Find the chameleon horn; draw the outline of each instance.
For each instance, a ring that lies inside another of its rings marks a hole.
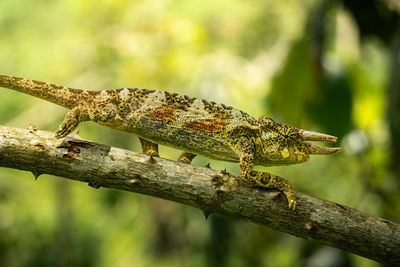
[[[338,152],[342,150],[343,149],[339,147],[337,148],[326,147],[318,146],[314,144],[310,144],[310,154],[317,154],[324,155],[333,154]]]
[[[299,130],[300,134],[304,139],[306,141],[322,141],[331,142],[335,142],[337,141],[337,137],[320,133],[309,131],[303,130]]]

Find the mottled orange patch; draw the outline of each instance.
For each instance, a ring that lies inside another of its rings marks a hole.
[[[155,109],[150,112],[150,117],[155,120],[164,122],[168,122],[173,120],[175,113],[175,109],[168,107],[160,107]]]
[[[222,131],[225,127],[226,124],[224,120],[220,118],[216,118],[212,119],[208,119],[192,121],[185,123],[185,127],[191,130],[201,132],[209,133],[218,132]]]

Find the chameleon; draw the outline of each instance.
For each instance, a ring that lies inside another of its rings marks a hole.
[[[293,185],[282,177],[267,172],[254,170],[254,166],[280,166],[306,162],[312,154],[331,154],[341,151],[340,147],[323,147],[307,141],[336,142],[338,137],[300,129],[290,125],[276,122],[267,116],[261,116],[257,119],[242,111],[226,105],[205,100],[162,91],[133,88],[124,88],[113,90],[103,90],[97,91],[76,89],[29,79],[0,75],[0,87],[8,88],[52,102],[63,107],[70,109],[61,124],[55,132],[55,138],[62,138],[68,135],[77,127],[80,122],[93,121],[101,125],[124,131],[131,132],[139,137],[143,153],[153,157],[159,157],[158,144],[170,146],[183,151],[179,157],[179,161],[190,164],[196,155],[201,155],[213,159],[232,162],[239,162],[241,179],[257,187],[281,191],[286,196],[289,209],[295,209],[296,205],[295,191]]]

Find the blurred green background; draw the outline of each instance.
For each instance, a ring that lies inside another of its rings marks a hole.
[[[132,87],[165,90],[232,105],[255,116],[267,115],[300,128],[322,132],[338,136],[344,151],[336,155],[324,157],[313,156],[308,163],[288,167],[268,168],[270,172],[283,176],[292,182],[298,190],[314,196],[343,204],[396,222],[400,221],[400,30],[399,22],[400,6],[396,0],[289,0],[285,1],[265,0],[246,1],[240,0],[137,0],[103,0],[93,1],[71,0],[0,0],[0,73],[39,80],[84,89],[109,89]],[[0,266],[316,266],[379,266],[376,262],[250,223],[214,214],[206,221],[199,210],[160,199],[108,189],[95,190],[85,184],[43,175],[36,183],[31,173],[2,168],[0,172]],[[67,110],[45,101],[16,92],[0,88],[0,125],[25,128],[32,124],[40,129],[54,131],[61,122]],[[79,125],[82,138],[140,152],[137,137],[88,122]],[[224,169],[239,175],[238,164],[211,161],[211,168]],[[161,156],[175,160],[180,151],[161,146]],[[199,157],[194,160],[195,165],[206,165],[209,159]]]

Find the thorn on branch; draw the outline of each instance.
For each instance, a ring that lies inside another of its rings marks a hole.
[[[69,137],[80,140],[84,140],[80,137],[79,133],[79,129],[78,129],[67,136],[69,136]]]
[[[35,182],[41,174],[41,173],[34,171],[32,171],[33,176],[34,174]]]
[[[88,184],[88,186],[95,188],[95,189],[99,189],[101,186],[101,184],[96,181],[89,181]]]
[[[206,210],[201,209],[202,212],[205,218],[205,220],[207,220],[209,216],[212,212],[210,212]]]

